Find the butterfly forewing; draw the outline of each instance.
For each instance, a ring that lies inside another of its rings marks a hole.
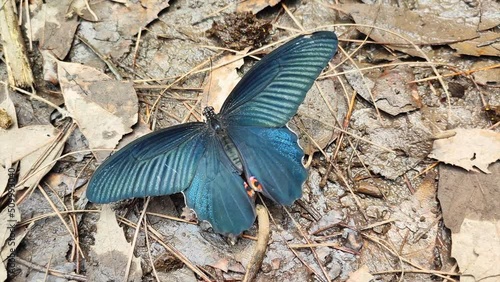
[[[223,104],[220,115],[229,124],[243,126],[281,127],[285,125],[296,112],[314,81],[336,52],[338,40],[334,32],[317,32],[312,34],[300,36],[283,45],[259,61],[240,81]]]
[[[183,191],[190,185],[201,157],[207,148],[204,137],[208,129],[207,123],[188,123],[156,131],[135,140],[111,156],[97,169],[89,183],[86,194],[89,200],[96,203],[106,203],[129,198],[171,194]]]

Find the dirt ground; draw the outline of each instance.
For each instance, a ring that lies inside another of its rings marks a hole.
[[[14,83],[10,75],[14,71],[8,48],[6,14],[0,11],[3,59],[0,65],[0,195],[1,281],[239,281],[252,272],[256,281],[500,281],[500,89],[500,2],[492,0],[333,1],[225,0],[194,1],[126,0],[33,0],[7,4],[16,11],[13,29],[19,27],[33,80],[23,85]],[[86,186],[95,169],[115,149],[149,132],[181,123],[201,120],[203,106],[220,104],[255,61],[298,34],[320,30],[334,31],[339,38],[339,50],[315,83],[289,125],[299,136],[309,174],[301,198],[291,206],[280,206],[267,199],[256,200],[266,207],[271,224],[267,229],[262,217],[239,237],[228,237],[212,232],[206,223],[197,223],[195,215],[187,208],[182,194],[126,200],[106,205],[91,204],[85,197]],[[270,234],[264,251],[256,252],[261,234]],[[263,265],[255,265],[255,257],[263,255]]]

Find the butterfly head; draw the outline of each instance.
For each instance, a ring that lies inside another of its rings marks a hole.
[[[203,109],[203,114],[207,120],[207,121],[211,119],[214,119],[216,116],[214,108],[212,106],[208,106]]]
[[[221,125],[221,123],[218,118],[218,116],[215,112],[214,108],[210,106],[208,106],[204,108],[203,113],[207,123],[216,131],[220,131],[224,128]]]

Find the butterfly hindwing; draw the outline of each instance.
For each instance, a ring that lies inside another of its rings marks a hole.
[[[335,33],[323,31],[297,37],[278,48],[258,62],[239,82],[223,104],[220,114],[222,119],[226,120],[228,124],[244,126],[280,127],[285,125],[296,112],[315,80],[336,51],[338,42]]]
[[[223,150],[222,145],[216,136],[209,136],[208,145],[209,148],[202,157],[199,164],[198,170],[190,186],[184,193],[187,205],[195,211],[199,220],[205,220],[211,223],[213,229],[219,233],[224,233],[239,234],[243,231],[249,228],[255,219],[255,215],[253,199],[248,196],[240,172],[234,168]]]
[[[188,187],[196,172],[199,160],[207,148],[205,142],[205,136],[208,128],[206,123],[186,123],[153,132],[135,140],[111,156],[103,162],[95,172],[87,188],[87,198],[91,201],[97,203],[106,203],[136,197],[164,195],[180,192]]]
[[[245,168],[245,172],[248,177],[254,177],[259,181],[263,188],[263,193],[269,198],[280,204],[286,205],[290,205],[302,195],[302,186],[307,177],[307,172],[302,163],[302,159],[304,154],[297,142],[297,136],[290,130],[286,127],[276,128],[268,128],[245,126],[232,126],[228,128],[228,133],[235,143],[242,157]]]

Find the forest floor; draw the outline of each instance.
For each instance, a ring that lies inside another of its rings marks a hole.
[[[248,269],[255,272],[256,281],[500,281],[500,48],[500,2],[493,0],[336,1],[222,0],[194,1],[126,0],[66,0],[58,1],[23,1],[15,7],[33,76],[32,87],[15,87],[8,79],[8,59],[0,63],[0,158],[0,239],[4,264],[0,264],[0,281],[241,281]],[[196,222],[181,194],[123,201],[108,205],[91,204],[85,197],[86,185],[95,170],[111,151],[151,131],[190,121],[200,121],[203,106],[220,104],[257,59],[299,34],[319,30],[335,31],[339,38],[339,50],[315,84],[289,125],[299,136],[309,174],[301,198],[288,208],[263,199],[271,220],[270,229],[257,222],[239,238],[227,238]],[[258,236],[269,232],[262,266],[253,267]]]

